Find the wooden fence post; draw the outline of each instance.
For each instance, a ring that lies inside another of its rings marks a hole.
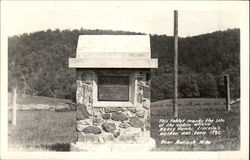
[[[174,10],[174,52],[175,50],[174,57],[174,89],[173,106],[173,115],[174,117],[178,117],[178,11]]]
[[[16,125],[16,98],[17,100],[16,89],[17,91],[16,87],[13,87],[12,92],[12,124],[15,125]]]
[[[231,110],[230,99],[230,85],[229,74],[226,74],[224,77],[225,88],[226,92],[226,105],[227,111],[230,111]]]

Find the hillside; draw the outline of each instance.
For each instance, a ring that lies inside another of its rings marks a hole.
[[[68,69],[68,57],[75,57],[76,48],[78,36],[84,34],[144,34],[131,32],[106,30],[64,30],[62,31],[58,30],[49,30],[9,37],[8,42],[8,51],[9,89],[17,83],[19,94],[23,94],[41,96],[69,99],[75,100],[75,69]],[[223,76],[226,72],[230,74],[231,88],[231,96],[235,98],[240,96],[240,33],[239,29],[232,29],[225,31],[220,31],[192,37],[182,38],[179,39],[179,96],[184,98],[195,97],[223,97],[225,93],[224,88]],[[152,57],[159,58],[159,68],[152,70],[151,92],[152,100],[155,101],[172,97],[172,81],[173,49],[173,37],[164,35],[151,35],[151,47]]]

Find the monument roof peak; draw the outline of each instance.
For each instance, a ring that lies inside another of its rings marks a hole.
[[[138,67],[139,68],[157,68],[158,64],[157,63],[157,59],[151,59],[150,36],[148,35],[79,35],[78,42],[76,52],[76,58],[70,58],[69,62],[69,66],[73,68],[104,68],[102,67],[109,68],[130,68],[128,67],[134,68]],[[131,65],[131,60],[140,62],[143,64],[137,65]],[[92,61],[87,63],[86,61]],[[116,64],[117,61],[120,64]],[[110,63],[111,61],[112,58],[112,63]],[[95,63],[99,62],[99,64]]]
[[[125,58],[127,54],[128,58],[132,55],[138,58],[150,58],[151,56],[150,43],[150,39],[149,35],[80,35],[78,41],[76,56],[76,58],[97,57],[102,56],[106,57],[119,58]]]

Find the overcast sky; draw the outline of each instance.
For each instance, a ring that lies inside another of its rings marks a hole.
[[[241,9],[238,3],[198,3],[195,2],[191,3],[157,2],[107,2],[87,2],[77,1],[71,2],[47,1],[39,2],[23,1],[21,2],[13,1],[5,4],[3,13],[8,33],[9,36],[49,29],[78,29],[82,28],[87,29],[107,29],[140,32],[155,34],[162,34],[173,35],[173,9],[178,9],[179,17],[179,36],[184,37],[208,33],[219,30],[225,30],[229,28],[239,28],[240,23]]]

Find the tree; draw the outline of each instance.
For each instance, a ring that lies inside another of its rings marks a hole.
[[[230,80],[230,95],[232,99],[239,98],[240,96],[240,72],[239,67],[236,66],[234,67],[231,66],[230,68],[224,71],[224,72],[217,76],[217,85],[219,96],[220,97],[226,97],[226,94],[224,80],[224,76],[225,74],[229,74]]]
[[[18,93],[63,98],[70,98],[74,99],[75,91],[75,70],[68,68],[68,57],[75,57],[77,42],[79,34],[88,34],[94,35],[99,34],[138,35],[143,33],[128,32],[124,31],[100,30],[88,30],[84,29],[76,30],[64,30],[62,31],[58,30],[49,30],[36,32],[28,34],[23,34],[19,36],[13,36],[8,38],[8,77],[9,91],[15,83],[18,88]],[[179,95],[182,97],[194,97],[198,96],[197,87],[201,97],[210,97],[223,96],[223,78],[221,82],[219,77],[226,73],[230,74],[231,97],[240,97],[240,29],[231,29],[226,31],[218,31],[211,33],[191,37],[179,38],[179,84]],[[159,62],[159,69],[152,69],[151,92],[151,97],[154,101],[173,97],[172,88],[173,82],[172,73],[174,49],[173,40],[173,36],[161,35],[150,35],[151,53],[153,58],[158,58]],[[186,75],[195,74],[196,76],[191,78]],[[209,72],[211,75],[204,77]],[[217,92],[216,88],[218,88],[218,94],[214,93]]]
[[[179,85],[178,87],[179,97],[184,98],[195,98],[200,96],[199,90],[196,82],[195,76],[191,74],[183,74],[185,75],[180,75],[178,81],[179,81]]]
[[[206,73],[205,75],[201,74],[199,75],[198,84],[200,95],[200,97],[209,98],[213,98],[217,97],[217,84],[214,77],[211,73]]]

